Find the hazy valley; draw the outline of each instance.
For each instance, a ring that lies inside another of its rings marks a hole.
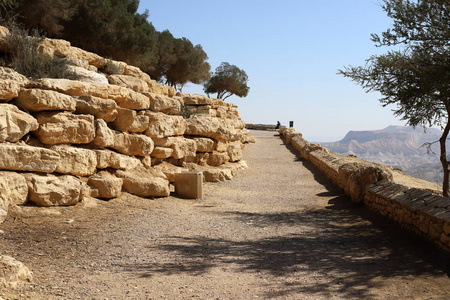
[[[422,128],[416,128],[400,126],[390,126],[382,130],[364,131],[351,131],[341,140],[336,142],[320,143],[325,147],[334,152],[347,155],[354,155],[364,160],[376,162],[397,168],[412,176],[426,180],[431,182],[440,184],[442,182],[443,174],[439,159],[439,147],[438,143],[432,145],[432,152],[428,153],[425,144],[439,140],[441,133],[440,129],[430,128],[425,132]]]

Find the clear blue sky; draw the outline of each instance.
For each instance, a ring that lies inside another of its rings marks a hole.
[[[183,0],[141,0],[139,11],[149,10],[149,19],[158,31],[167,29],[177,38],[186,37],[194,44],[201,44],[207,54],[213,71],[222,62],[230,62],[247,72],[250,90],[247,98],[231,97],[226,100],[238,105],[242,119],[248,123],[275,124],[278,119],[284,126],[294,120],[294,127],[309,140],[319,142],[341,140],[349,130],[370,130],[381,129],[389,125],[404,125],[401,121],[393,117],[391,107],[383,108],[378,101],[379,93],[366,94],[360,87],[348,79],[336,74],[338,69],[351,65],[363,65],[366,59],[377,53],[384,53],[386,49],[377,49],[370,40],[370,33],[380,33],[390,27],[391,21],[380,7],[380,0]],[[184,87],[183,92],[203,94],[202,87],[191,84]]]

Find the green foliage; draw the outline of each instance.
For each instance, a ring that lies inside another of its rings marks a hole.
[[[8,38],[7,41],[9,45],[11,54],[10,57],[10,63],[13,69],[22,74],[28,77],[35,78],[69,78],[74,79],[75,75],[68,67],[65,59],[56,57],[49,59],[40,54],[38,50],[38,47],[43,40],[43,38],[37,30],[33,30],[31,35],[28,35],[28,31],[17,26],[10,27],[11,34]]]
[[[204,85],[204,90],[208,95],[212,93],[217,93],[217,98],[224,100],[232,95],[235,95],[239,97],[246,97],[248,94],[250,88],[247,86],[248,78],[246,72],[242,70],[237,67],[226,62],[222,62],[220,66],[216,68],[215,72],[211,77]]]
[[[378,46],[394,46],[398,48],[381,55],[374,55],[368,59],[365,66],[351,66],[339,71],[339,73],[361,85],[367,91],[376,91],[381,93],[380,103],[384,106],[391,104],[395,105],[394,114],[410,125],[429,127],[435,125],[441,126],[444,130],[443,134],[440,140],[441,148],[441,161],[444,171],[443,193],[447,197],[449,177],[445,144],[450,128],[448,121],[450,110],[450,11],[450,2],[443,0],[414,1],[410,0],[384,0],[383,8],[394,21],[392,28],[382,33],[382,35],[372,34],[372,41]]]
[[[189,119],[191,116],[196,114],[196,110],[193,108],[186,105],[182,105],[180,115],[183,116],[184,119]]]

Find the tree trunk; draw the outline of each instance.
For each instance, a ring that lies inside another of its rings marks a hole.
[[[449,184],[449,174],[447,157],[446,150],[446,142],[450,129],[450,124],[448,120],[447,123],[445,127],[442,135],[440,139],[439,138],[440,146],[440,159],[443,170],[444,177],[443,182],[442,191],[443,189],[443,195],[444,197],[448,197]]]

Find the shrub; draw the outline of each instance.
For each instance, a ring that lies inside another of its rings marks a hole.
[[[12,68],[18,72],[28,77],[35,78],[59,78],[76,79],[75,73],[68,68],[66,59],[54,56],[51,60],[39,53],[38,48],[44,39],[41,33],[34,29],[29,36],[28,31],[16,25],[11,25],[10,30],[11,34],[7,40],[10,50],[9,62]]]

